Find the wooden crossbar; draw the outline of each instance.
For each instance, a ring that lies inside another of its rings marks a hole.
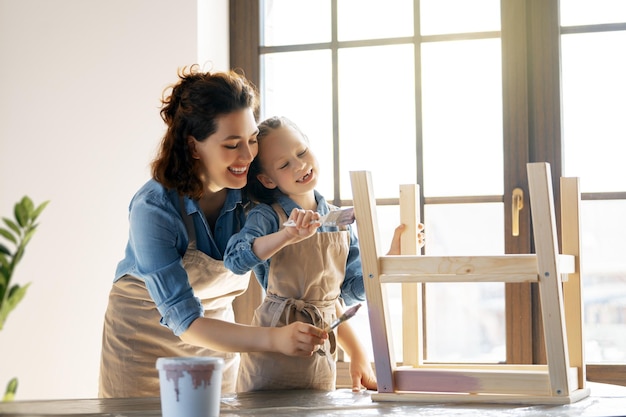
[[[537,257],[534,253],[524,255],[474,256],[463,257],[441,256],[420,256],[417,263],[415,256],[393,255],[379,256],[381,278],[381,282],[480,282],[538,282],[538,274]],[[559,270],[562,274],[575,273],[575,257],[570,255],[558,255]]]

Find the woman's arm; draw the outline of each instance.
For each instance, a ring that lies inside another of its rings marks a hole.
[[[329,335],[318,327],[302,322],[295,322],[283,327],[263,327],[251,326],[228,322],[216,319],[202,317],[193,321],[189,328],[180,336],[181,340],[190,344],[224,352],[244,352],[267,351],[281,353],[292,356],[311,356]]]

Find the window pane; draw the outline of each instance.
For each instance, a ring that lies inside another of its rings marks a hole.
[[[626,2],[622,0],[560,0],[559,6],[560,10],[561,26],[569,26],[613,23],[626,22]]]
[[[420,5],[421,35],[429,35],[455,33],[494,31],[500,31],[500,0],[421,0]]]
[[[504,283],[452,283],[436,284],[428,283],[426,287],[426,323],[427,357],[428,361],[443,362],[497,362],[506,360]],[[426,240],[425,251],[427,255],[461,255],[470,256],[504,254],[503,203],[486,203],[482,204],[426,205],[424,210]]]
[[[426,285],[426,321],[427,358],[429,362],[485,362],[498,363],[506,360],[504,283],[451,283],[437,284],[431,283]]]
[[[474,204],[425,204],[424,213],[426,240],[425,253],[429,255],[457,255],[470,256],[504,254],[504,209],[502,203],[478,203]]]
[[[308,137],[319,162],[321,173],[317,188],[327,199],[331,200],[333,196],[333,155],[332,132],[332,105],[331,55],[329,50],[316,51],[280,53],[262,55],[262,63],[264,75],[261,94],[263,102],[263,110],[262,119],[272,116],[280,115],[288,118],[295,122]]]
[[[398,198],[398,184],[412,184],[416,182],[415,169],[416,165],[414,79],[413,45],[394,45],[392,46],[343,49],[339,51],[339,133],[341,164],[341,199],[349,199],[352,195],[349,174],[351,170],[371,170],[377,198]]]
[[[461,361],[466,362],[497,362],[506,360],[504,283],[456,283],[452,284],[426,284],[426,333],[428,361],[443,362]],[[431,255],[480,255],[504,253],[503,206],[500,202],[485,204],[425,205],[426,254]],[[385,284],[390,302],[389,307],[396,360],[402,361],[402,309],[400,284]],[[378,206],[377,210],[382,252],[387,253],[394,229],[399,223],[399,206]],[[369,334],[369,320],[366,314],[357,314],[351,321],[358,334]],[[371,341],[369,337],[362,340],[373,360]]]
[[[387,0],[383,2],[376,0],[338,0],[338,40],[343,41],[365,39],[375,39],[399,37],[413,36],[413,0]]]
[[[423,145],[424,151],[424,192],[425,196],[498,195],[503,193],[502,93],[501,80],[501,56],[499,39],[427,43],[422,46]]]
[[[583,201],[581,209],[582,247],[581,253],[585,326],[585,353],[587,361],[595,363],[603,362],[626,363],[626,259],[623,255],[626,251],[626,244],[624,238],[626,234],[626,223],[623,219],[626,211],[626,201]]]
[[[261,44],[265,46],[288,45],[327,42],[331,41],[331,11],[330,0],[265,0],[261,2],[264,8],[261,13],[264,18],[262,22],[262,37]]]
[[[626,168],[622,150],[626,135],[626,122],[624,107],[624,97],[626,97],[626,55],[623,51],[626,40],[626,31],[614,32],[562,35],[563,128],[564,134],[564,173],[568,176],[577,176],[581,178],[581,188],[583,192],[626,191]]]

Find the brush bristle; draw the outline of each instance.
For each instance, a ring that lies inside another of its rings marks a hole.
[[[347,209],[342,209],[336,212],[338,214],[335,220],[334,219],[331,223],[336,226],[345,226],[351,224],[355,221],[354,210],[353,208],[345,208]]]
[[[344,315],[346,318],[350,318],[355,315],[358,310],[361,306],[361,303],[360,303],[356,305],[345,311]]]

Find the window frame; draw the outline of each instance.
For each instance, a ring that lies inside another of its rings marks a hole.
[[[559,178],[562,174],[562,138],[560,64],[560,35],[566,31],[560,29],[559,0],[501,0],[502,29],[499,34],[502,42],[503,118],[505,167],[504,174],[504,196],[493,196],[488,200],[503,202],[505,213],[506,253],[533,253],[531,233],[520,233],[520,238],[512,239],[510,229],[512,214],[510,196],[515,187],[526,186],[526,161],[548,161],[551,165],[553,178],[557,224],[560,230]],[[545,363],[546,359],[536,284],[505,284],[506,315],[507,363]],[[240,68],[254,84],[261,87],[261,1],[229,0],[230,14],[230,68]],[[626,385],[626,365],[587,364],[587,379],[592,381]],[[240,301],[236,307],[242,316],[249,317],[258,304],[260,294],[255,286],[252,295],[248,301]],[[338,205],[350,205],[351,201],[340,201],[338,178],[338,162],[334,162],[335,193],[331,202]],[[582,195],[583,199],[626,198],[626,193],[594,194]],[[530,231],[530,212],[523,209],[520,219],[520,230]],[[342,365],[338,367],[338,380],[344,380],[347,366]],[[338,153],[337,124],[334,120],[334,152]],[[421,119],[421,99],[416,96],[416,118]],[[415,41],[416,62],[420,60],[420,41]],[[416,183],[423,183],[423,173],[420,167],[416,174]],[[421,198],[421,204],[437,204],[437,199]],[[417,149],[419,162],[422,151],[419,139]],[[397,204],[397,201],[385,200],[379,204]],[[419,20],[419,8],[415,9],[415,19]],[[336,81],[337,68],[333,67],[333,77]],[[420,77],[419,70],[420,66],[416,65],[416,77]],[[567,31],[584,30],[584,28],[571,28]],[[331,0],[335,12],[337,0]],[[541,138],[552,138],[548,142]]]

